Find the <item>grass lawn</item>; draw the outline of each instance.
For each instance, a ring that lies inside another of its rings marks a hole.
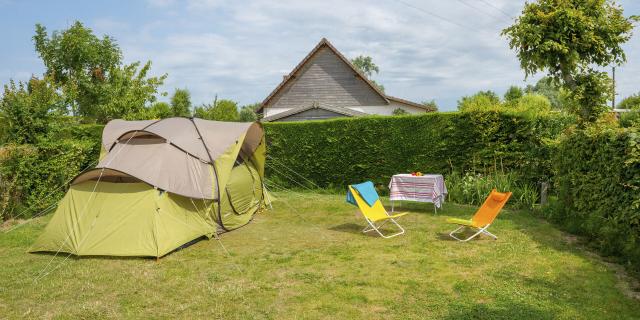
[[[50,219],[45,217],[8,233],[0,233],[0,318],[263,318],[271,319],[294,318],[347,318],[536,319],[639,319],[640,302],[623,294],[625,284],[607,264],[565,240],[566,236],[549,224],[523,211],[504,211],[490,230],[500,238],[496,241],[485,238],[467,243],[453,242],[445,235],[452,227],[444,222],[445,217],[470,217],[475,208],[447,203],[435,217],[430,204],[403,203],[400,209],[412,212],[399,221],[407,228],[407,234],[391,239],[363,235],[364,219],[355,216],[355,207],[346,204],[341,195],[277,193],[274,209],[258,215],[250,225],[221,236],[222,243],[215,240],[203,241],[161,259],[71,258],[65,260],[66,254],[54,255],[25,253]],[[32,280],[51,261],[48,269],[57,268],[39,281]],[[221,243],[231,255],[226,255]]]

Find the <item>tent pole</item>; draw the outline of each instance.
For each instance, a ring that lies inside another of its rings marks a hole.
[[[200,132],[198,127],[195,122],[193,117],[189,118],[193,125],[206,151],[210,161],[211,165],[214,170],[216,186],[216,198],[219,223],[224,231],[229,231],[224,225],[222,221],[221,212],[221,206],[220,202],[221,200],[219,184],[218,179],[219,178],[215,164],[215,163],[211,155],[210,151],[205,142]]]

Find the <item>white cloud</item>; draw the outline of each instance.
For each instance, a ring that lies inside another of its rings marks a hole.
[[[446,1],[391,0],[379,2],[360,0],[342,1],[338,0],[278,1],[254,0],[229,2],[217,0],[148,0],[144,11],[122,16],[112,14],[87,22],[97,32],[112,35],[121,46],[127,62],[153,60],[152,72],[158,74],[169,73],[164,89],[171,92],[175,87],[190,88],[195,103],[209,102],[216,95],[237,100],[243,104],[262,100],[281,80],[315,45],[322,37],[326,37],[349,58],[362,54],[371,55],[381,71],[374,79],[384,84],[389,94],[417,101],[434,98],[446,108],[455,108],[455,102],[460,96],[488,89],[502,92],[515,83],[523,85],[524,75],[515,56],[499,33],[521,10],[525,0]],[[636,35],[626,46],[629,62],[618,70],[618,86],[621,97],[640,90],[636,77],[640,72],[640,36]],[[627,13],[639,11],[640,5],[635,0],[623,0],[622,4]],[[14,70],[10,65],[5,69]]]

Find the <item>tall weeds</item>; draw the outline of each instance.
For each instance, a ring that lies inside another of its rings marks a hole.
[[[539,200],[539,193],[537,187],[534,185],[521,182],[515,174],[511,173],[505,173],[500,171],[496,171],[488,174],[481,174],[474,172],[467,172],[463,174],[455,172],[446,177],[446,183],[448,190],[450,200],[454,202],[475,205],[481,205],[492,189],[496,189],[500,192],[512,192],[513,194],[509,201],[509,205],[521,208],[531,208]]]

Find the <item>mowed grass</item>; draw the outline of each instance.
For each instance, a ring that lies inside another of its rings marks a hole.
[[[205,240],[160,259],[79,258],[25,253],[50,219],[45,217],[8,233],[0,233],[0,318],[37,318],[84,319],[109,318],[340,319],[364,318],[399,319],[636,319],[640,316],[640,302],[624,295],[621,288],[625,285],[605,263],[565,240],[565,235],[547,223],[523,211],[505,210],[491,229],[500,238],[496,241],[485,238],[467,243],[452,242],[445,234],[453,228],[445,223],[445,217],[469,217],[475,208],[447,203],[442,211],[434,216],[431,204],[403,203],[400,209],[412,212],[400,220],[407,230],[407,234],[391,239],[363,235],[364,220],[355,215],[356,209],[344,202],[342,195],[276,193],[275,208],[257,216],[251,224],[221,236],[221,241]],[[37,275],[48,274],[36,281]]]

